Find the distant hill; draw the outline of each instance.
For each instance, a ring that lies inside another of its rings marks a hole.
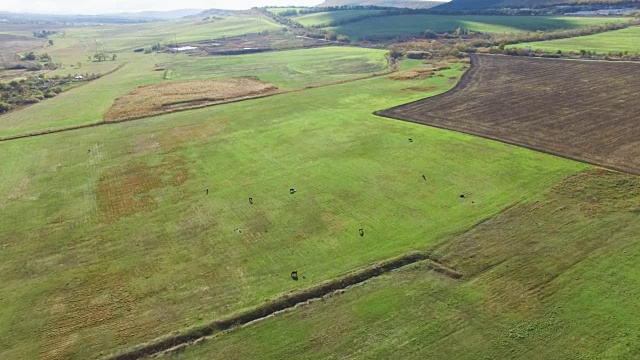
[[[182,10],[162,11],[150,11],[130,13],[98,14],[100,15],[64,14],[63,15],[57,14],[23,13],[0,11],[0,19],[6,19],[15,22],[40,22],[38,21],[57,23],[126,23],[139,22],[162,21],[178,19],[183,17],[201,13],[203,9],[180,9]]]
[[[605,5],[609,4],[624,5],[626,4],[640,6],[640,0],[452,0],[451,2],[443,4],[437,8],[440,9],[445,10],[463,10],[486,9],[509,7],[528,7],[533,8],[557,5]]]
[[[185,16],[185,18],[189,19],[206,17],[209,16],[226,16],[231,15],[239,12],[235,10],[213,9],[207,9],[209,10],[200,11],[195,14],[190,14],[189,16]]]
[[[326,0],[321,4],[317,5],[317,7],[323,7],[344,6],[353,5],[391,7],[403,8],[426,9],[434,7],[443,4],[443,1],[431,1],[409,0]]]
[[[147,11],[131,13],[123,13],[115,14],[113,15],[129,18],[155,19],[160,20],[173,20],[201,13],[204,9],[178,9],[180,10],[162,11]]]

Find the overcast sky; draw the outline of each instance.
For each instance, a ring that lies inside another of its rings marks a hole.
[[[0,11],[31,12],[58,14],[94,14],[124,12],[151,11],[159,11],[190,8],[197,9],[208,9],[212,8],[229,9],[246,9],[256,6],[275,5],[279,6],[290,5],[310,6],[319,4],[324,0],[182,0],[178,1],[160,0],[0,0]]]

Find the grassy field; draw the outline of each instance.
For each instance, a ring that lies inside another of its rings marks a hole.
[[[517,44],[508,47],[523,47],[527,46],[533,49],[540,49],[552,52],[559,50],[566,52],[572,51],[577,53],[581,50],[590,51],[600,54],[612,52],[628,52],[632,54],[640,54],[640,27],[631,27],[623,29],[587,36],[573,38],[536,42]]]
[[[636,259],[640,253],[640,181],[638,177],[594,169],[572,177],[534,199],[521,203],[495,218],[435,249],[436,254],[465,274],[463,280],[452,280],[419,265],[390,273],[337,295],[216,337],[165,359],[324,359],[331,358],[420,359],[431,358],[454,359],[627,359],[637,357],[638,319],[640,272]]]
[[[67,31],[66,35],[74,40],[79,39],[91,46],[95,46],[95,41],[99,41],[101,47],[107,52],[115,52],[128,51],[140,47],[149,47],[155,43],[172,44],[177,40],[178,43],[206,40],[240,35],[265,31],[277,31],[282,27],[264,15],[256,15],[247,16],[232,16],[210,20],[190,20],[166,22],[157,22],[127,25],[109,25],[71,29]]]
[[[316,26],[327,25],[333,22],[340,21],[347,21],[371,15],[384,13],[384,10],[346,10],[342,11],[321,12],[301,15],[291,18],[304,26]]]
[[[138,86],[163,82],[165,77],[175,81],[194,80],[206,78],[221,78],[239,76],[256,76],[261,80],[275,84],[282,90],[300,89],[310,86],[326,84],[355,78],[385,70],[388,66],[384,50],[378,50],[343,47],[328,47],[318,49],[285,51],[235,56],[217,57],[192,57],[182,54],[178,55],[164,54],[125,54],[120,56],[116,62],[107,61],[105,66],[114,66],[120,63],[128,63],[117,72],[30,107],[4,115],[0,119],[0,136],[4,136],[101,121],[116,97],[124,95]],[[157,64],[168,71],[155,71]],[[85,65],[78,71],[85,72]]]
[[[453,16],[431,15],[399,15],[386,17],[376,17],[331,28],[337,33],[346,35],[353,39],[361,38],[365,36],[408,36],[419,35],[428,29],[438,32],[453,32],[458,27],[480,32],[493,33],[514,33],[534,31],[547,31],[597,25],[614,22],[628,21],[628,19],[618,18],[555,17],[529,16]]]
[[[456,133],[375,117],[372,111],[447,91],[461,74],[460,64],[429,79],[400,81],[381,77],[119,124],[0,143],[0,220],[1,267],[0,358],[87,358],[121,349],[258,304],[283,292],[304,288],[370,263],[416,249],[426,249],[442,243],[516,203],[537,198],[547,187],[588,166],[559,158]],[[288,275],[295,268],[306,279],[294,283]],[[357,234],[359,226],[367,231],[364,239]],[[420,63],[405,63],[405,69]]]
[[[302,9],[295,7],[284,7],[282,8],[267,8],[268,11],[274,14],[280,14],[287,11],[291,10],[295,10],[298,11]]]

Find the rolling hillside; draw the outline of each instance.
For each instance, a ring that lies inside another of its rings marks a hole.
[[[564,4],[577,4],[575,5],[596,4],[601,5],[605,3],[608,4],[635,4],[640,5],[640,0],[451,0],[453,1],[441,5],[437,9],[446,10],[470,10],[494,8],[513,7],[540,7]]]
[[[322,4],[316,5],[319,7],[323,7],[344,6],[349,5],[376,6],[389,7],[406,8],[425,9],[435,7],[444,3],[441,1],[432,1],[410,0],[325,0]]]

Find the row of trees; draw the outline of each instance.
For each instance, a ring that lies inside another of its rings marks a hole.
[[[99,52],[95,54],[94,53],[93,58],[90,56],[88,57],[88,61],[92,61],[92,59],[94,59],[99,62],[105,61],[108,60],[114,61],[117,60],[117,56],[116,54],[112,54],[111,56],[108,55],[103,52]]]
[[[52,35],[57,34],[57,31],[53,31],[43,30],[39,32],[33,32],[33,36],[37,38],[47,38]]]

